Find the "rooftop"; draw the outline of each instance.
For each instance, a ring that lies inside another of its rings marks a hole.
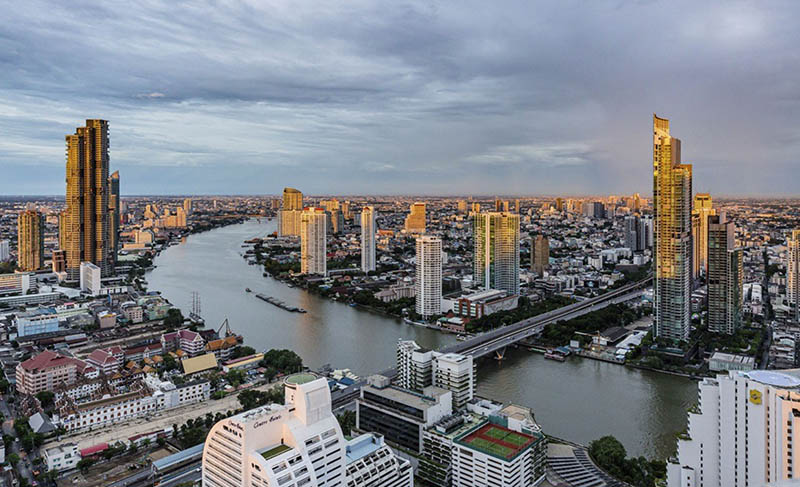
[[[426,410],[430,407],[438,403],[440,396],[451,392],[437,387],[426,387],[425,394],[421,394],[392,386],[384,388],[377,388],[369,385],[363,387],[362,390],[367,391],[386,398],[421,410]]]
[[[299,373],[288,376],[285,380],[285,384],[296,385],[300,385],[308,383],[313,381],[317,379],[316,375],[309,373]]]
[[[463,445],[478,451],[495,457],[505,461],[511,461],[536,441],[535,437],[525,434],[516,432],[507,428],[492,423],[488,423],[475,430],[461,437],[456,439],[456,442]]]
[[[800,379],[795,374],[799,372],[796,368],[791,376],[789,373],[781,372],[776,372],[764,370],[758,370],[747,372],[746,375],[751,379],[766,385],[782,388],[795,388],[800,387]]]
[[[346,461],[349,464],[371,454],[380,448],[382,444],[380,437],[372,433],[367,433],[348,441],[346,449]]]
[[[293,449],[285,444],[280,444],[273,447],[271,447],[260,453],[265,460],[267,460]]]

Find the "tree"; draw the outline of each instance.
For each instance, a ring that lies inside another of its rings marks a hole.
[[[234,351],[231,358],[237,358],[249,356],[255,354],[256,352],[254,348],[249,346],[238,346]]]
[[[47,409],[54,404],[54,399],[55,395],[52,391],[46,390],[40,392],[35,395],[41,404],[42,408]]]
[[[176,308],[170,308],[167,313],[167,315],[164,320],[164,325],[169,329],[173,329],[181,326],[184,322],[184,318],[180,309]]]
[[[271,349],[265,355],[259,365],[265,368],[269,368],[271,367],[284,374],[298,372],[302,371],[303,367],[302,358],[293,351],[284,349],[283,350]]]
[[[95,462],[95,460],[91,458],[83,458],[77,463],[77,467],[83,474],[87,473],[89,469]]]
[[[20,456],[16,453],[10,453],[12,454],[8,455],[7,460],[12,466],[17,464],[20,460]]]
[[[246,376],[244,370],[234,369],[230,370],[226,376],[227,381],[231,384],[234,388],[237,387],[244,382]]]
[[[353,429],[356,425],[356,415],[354,411],[346,410],[343,413],[336,416],[341,428],[344,435],[350,435]]]
[[[163,363],[165,371],[169,371],[177,369],[179,365],[173,356],[169,354],[165,354],[164,357]]]

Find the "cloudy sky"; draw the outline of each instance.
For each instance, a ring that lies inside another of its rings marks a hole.
[[[46,2],[28,0],[4,11],[0,29],[0,194],[61,194],[64,190],[64,136],[89,117],[110,120],[112,169],[120,170],[123,194],[274,194],[287,184],[315,194],[589,194],[651,192],[651,117],[654,112],[671,119],[673,135],[682,139],[684,161],[695,164],[695,190],[731,195],[800,194],[800,31],[796,25],[800,9],[798,2],[596,1],[322,1],[180,2],[172,1]]]

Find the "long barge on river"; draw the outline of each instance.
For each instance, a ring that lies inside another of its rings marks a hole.
[[[256,293],[255,296],[259,299],[266,302],[285,310],[291,312],[306,313],[307,311],[305,309],[289,305],[278,299],[273,297],[264,295],[260,293]]]

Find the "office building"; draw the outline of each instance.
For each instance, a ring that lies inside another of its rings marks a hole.
[[[542,235],[537,235],[532,237],[531,242],[531,271],[541,276],[543,276],[545,270],[549,269],[549,241],[547,237]]]
[[[424,317],[441,314],[442,283],[442,240],[438,237],[424,235],[416,238],[416,274],[415,278],[416,292],[416,313]]]
[[[101,268],[90,262],[83,262],[80,266],[80,277],[79,279],[81,292],[82,291],[94,296],[100,295],[101,283]]]
[[[519,294],[519,215],[507,212],[488,212],[473,215],[474,260],[473,265],[473,281],[486,289],[496,289],[503,290],[510,294]]]
[[[51,268],[53,273],[61,274],[66,272],[66,250],[53,250],[51,264]]]
[[[45,220],[43,214],[34,209],[27,209],[19,213],[18,218],[18,244],[17,266],[20,271],[35,271],[43,268],[44,264],[44,242]]]
[[[303,207],[303,193],[296,189],[287,187],[283,191],[283,206],[279,212],[279,234],[282,236],[300,236],[300,230]]]
[[[708,323],[709,331],[717,333],[733,334],[742,324],[743,282],[743,266],[742,249],[735,249],[734,225],[732,221],[725,221],[724,216],[711,215],[707,219],[707,240],[708,244],[707,257]]]
[[[731,371],[727,374],[705,379],[698,385],[699,393],[698,405],[688,411],[688,430],[679,436],[676,458],[667,464],[667,487],[723,487],[764,486],[797,479],[800,462],[800,444],[795,445],[796,433],[800,427],[800,369],[779,371]]]
[[[23,337],[45,333],[55,332],[59,330],[59,318],[54,309],[48,308],[43,308],[38,310],[19,312],[16,316],[17,337]]]
[[[316,274],[324,276],[327,274],[327,254],[326,249],[327,231],[327,221],[325,209],[320,208],[308,208],[302,211],[300,231],[301,243],[301,273],[306,274]]]
[[[605,205],[601,202],[593,201],[595,202],[583,202],[583,215],[592,218],[603,219],[607,217],[606,212]]]
[[[108,122],[104,120],[86,120],[86,126],[77,128],[75,134],[66,136],[67,153],[66,174],[66,219],[64,244],[67,260],[67,273],[70,280],[77,281],[80,277],[80,266],[82,262],[91,262],[100,268],[103,276],[113,274],[113,255],[110,239],[111,228],[109,214],[109,155]]]
[[[412,340],[402,340],[398,340],[397,356],[397,375],[395,382],[400,388],[419,393],[431,386],[435,386],[452,392],[452,406],[456,409],[464,408],[474,397],[475,385],[475,365],[471,356],[454,353],[443,353],[425,349]]]
[[[475,292],[466,292],[456,299],[453,305],[453,311],[456,316],[466,318],[477,319],[494,313],[500,311],[509,311],[517,308],[519,300],[519,295],[510,295],[506,292],[501,290],[482,290]]]
[[[415,202],[410,206],[410,211],[405,220],[404,228],[407,233],[424,233],[426,229],[426,204],[422,202]]]
[[[9,241],[4,239],[5,240],[0,240],[0,262],[5,262],[10,260],[10,248]]]
[[[409,462],[396,457],[379,436],[370,434],[346,441],[336,418],[331,410],[332,405],[330,391],[326,380],[307,373],[290,376],[284,380],[285,404],[264,406],[224,419],[213,426],[206,440],[202,460],[202,485],[206,487],[231,487],[235,486],[262,487],[336,487],[411,487],[413,483],[411,468]]]
[[[423,447],[423,430],[447,416],[452,414],[452,392],[432,386],[427,387],[421,394],[391,385],[388,378],[381,376],[370,376],[367,384],[361,388],[359,397],[356,401],[357,412],[356,425],[359,430],[379,433],[390,443],[419,454]]]
[[[654,337],[665,338],[677,342],[687,339],[690,331],[691,279],[691,244],[692,166],[681,163],[681,140],[670,136],[669,121],[653,115],[653,156],[654,178],[653,200],[655,240],[654,259]]]
[[[376,256],[375,235],[376,231],[375,220],[375,211],[373,206],[367,206],[362,209],[361,216],[361,270],[365,273],[371,272],[376,270]]]
[[[115,268],[117,261],[117,254],[119,250],[119,233],[121,221],[120,179],[118,171],[114,171],[109,178],[109,187],[110,191],[109,200],[109,243],[111,251],[111,259]]]
[[[794,311],[796,321],[800,322],[800,229],[794,229],[787,241],[787,296],[789,305]]]
[[[26,273],[18,272],[16,273],[0,274],[0,295],[14,295],[18,294],[25,295],[30,291],[35,291],[37,288],[37,283],[36,276],[31,273]]]
[[[694,279],[699,279],[706,274],[708,267],[708,217],[717,214],[716,210],[713,207],[712,197],[707,193],[697,193],[694,198],[694,203],[692,213],[692,241],[693,245],[692,260],[692,270]]]

